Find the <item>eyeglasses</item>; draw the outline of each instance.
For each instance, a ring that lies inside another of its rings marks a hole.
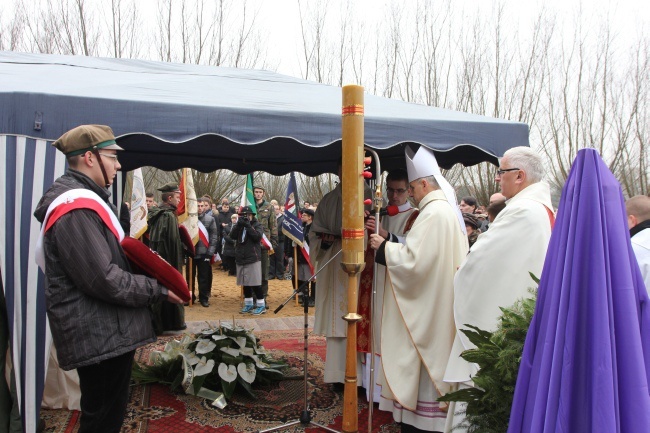
[[[405,193],[406,191],[407,193],[407,189],[401,189],[403,188],[396,189],[392,189],[394,188],[387,187],[386,190],[388,194],[396,194],[400,195]]]
[[[496,173],[497,173],[498,176],[502,176],[504,173],[512,171],[517,171],[521,169],[517,168],[501,169],[499,168]]]
[[[99,155],[109,158],[113,159],[114,164],[115,163],[118,163],[118,156],[114,154],[110,154],[104,153],[99,152]]]

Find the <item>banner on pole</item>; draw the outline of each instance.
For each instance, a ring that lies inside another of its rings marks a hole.
[[[132,190],[130,204],[130,236],[134,238],[139,239],[146,231],[148,227],[147,219],[148,211],[146,203],[146,195],[141,167],[132,172],[133,174]]]

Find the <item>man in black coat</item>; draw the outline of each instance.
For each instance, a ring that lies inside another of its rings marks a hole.
[[[179,305],[182,300],[154,279],[133,274],[120,243],[123,234],[118,222],[116,209],[109,201],[110,193],[108,189],[121,166],[116,151],[123,150],[116,144],[112,129],[103,125],[82,125],[67,132],[52,145],[65,154],[69,168],[63,176],[56,180],[41,199],[34,214],[38,221],[44,224],[45,229],[36,252],[37,260],[47,279],[45,302],[53,340],[61,367],[65,370],[76,369],[79,376],[81,396],[81,415],[79,433],[118,433],[121,429],[128,400],[132,365],[135,349],[156,340],[148,307],[161,298]]]
[[[197,275],[199,292],[199,298],[200,304],[204,307],[209,307],[209,299],[211,295],[211,291],[213,276],[212,272],[211,259],[215,255],[219,236],[218,235],[219,231],[216,223],[214,219],[208,212],[211,208],[210,201],[206,198],[202,198],[197,199],[198,211],[198,217],[200,222],[207,233],[207,240],[209,244],[206,245],[200,236],[199,242],[197,244],[194,260],[195,274]]]
[[[279,205],[275,204],[274,207],[277,224],[278,242],[278,246],[274,253],[270,258],[269,279],[273,279],[276,278],[280,280],[284,278],[285,267],[284,262],[285,257],[284,253],[285,245],[285,236],[282,230],[282,224],[284,217],[280,209]]]

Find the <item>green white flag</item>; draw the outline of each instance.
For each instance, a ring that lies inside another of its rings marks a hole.
[[[252,180],[253,178],[252,174],[247,174],[246,180],[242,194],[241,204],[240,205],[240,209],[245,206],[249,206],[257,215],[256,203],[253,191],[253,184]]]

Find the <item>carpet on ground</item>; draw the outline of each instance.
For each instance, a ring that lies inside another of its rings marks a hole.
[[[252,398],[243,392],[236,392],[223,410],[212,407],[209,400],[177,392],[172,392],[168,386],[157,384],[132,387],[125,421],[121,433],[166,433],[187,432],[250,433],[274,427],[299,419],[304,407],[303,357],[304,353],[304,338],[301,330],[285,331],[259,331],[255,333],[264,347],[272,352],[274,357],[286,359],[290,366],[286,374],[289,379],[266,386],[258,386],[253,389],[258,399]],[[331,385],[323,383],[323,373],[326,345],[324,337],[309,336],[308,373],[308,396],[312,421],[340,431],[342,422],[343,395]],[[79,427],[79,412],[63,410],[41,410],[41,417],[46,421],[46,432],[59,433],[75,433]],[[376,403],[373,415],[373,433],[397,433],[400,427],[392,421],[392,414],[378,410]],[[151,350],[162,350],[171,337],[165,337],[136,351],[136,361],[147,362]],[[358,406],[358,431],[368,432],[368,405],[360,392]],[[300,423],[282,430],[288,432],[315,432],[324,430],[311,425],[305,429]]]

